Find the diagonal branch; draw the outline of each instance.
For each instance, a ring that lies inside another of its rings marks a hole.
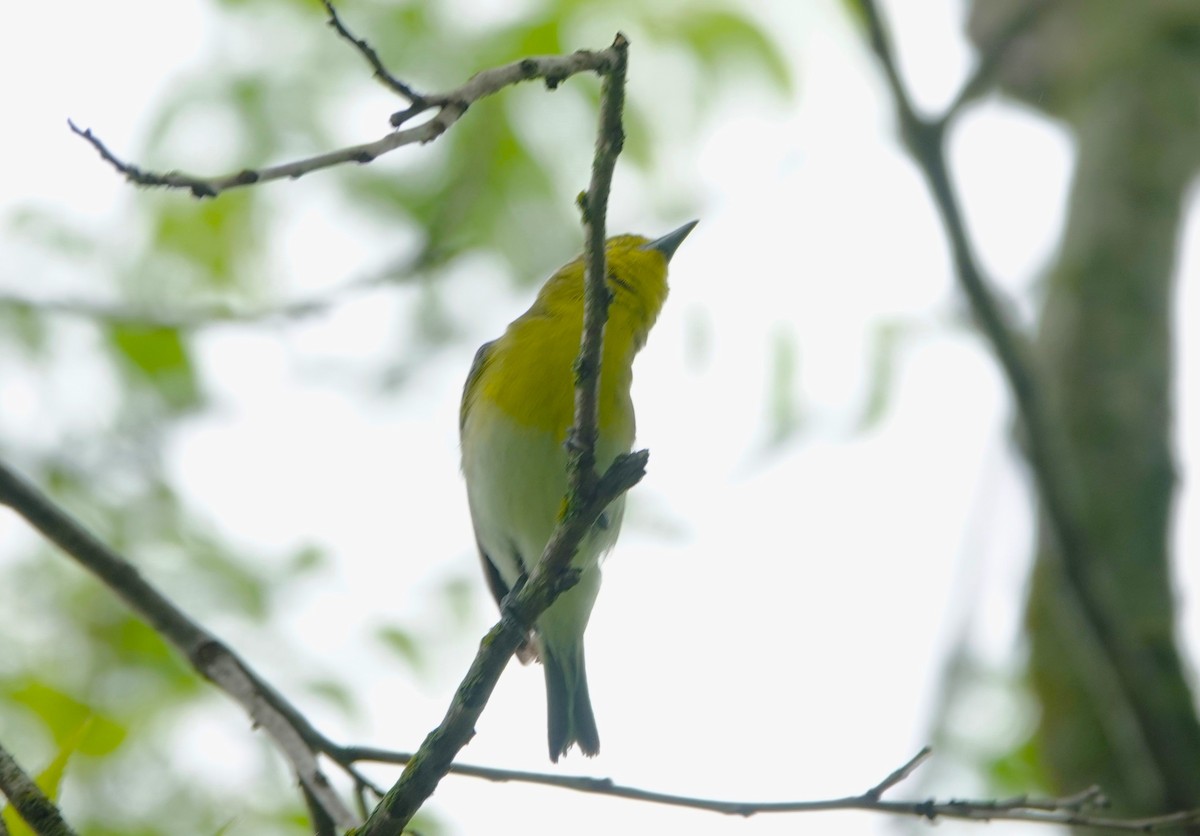
[[[892,772],[883,780],[869,790],[864,795],[869,798],[878,799],[887,791],[905,780],[932,756],[932,748],[925,746],[908,761]]]
[[[8,798],[12,806],[33,832],[42,836],[75,836],[75,831],[67,824],[58,808],[44,793],[4,747],[0,745],[0,794]],[[6,827],[0,818],[0,833]]]
[[[474,736],[474,727],[507,663],[539,615],[564,591],[578,581],[569,568],[571,557],[605,508],[642,478],[649,453],[643,450],[618,458],[601,478],[594,475],[597,397],[603,329],[608,309],[604,245],[606,208],[613,170],[623,142],[622,116],[628,40],[618,33],[610,50],[616,58],[604,74],[601,96],[601,112],[591,184],[584,200],[586,295],[580,353],[576,363],[575,431],[571,435],[570,486],[566,512],[525,585],[505,599],[500,622],[487,634],[441,725],[427,736],[415,756],[358,833],[362,836],[392,836],[401,832],[450,770],[455,756]]]
[[[421,95],[397,81],[413,103],[409,108],[392,115],[391,122],[395,129],[424,111],[437,111],[433,117],[416,126],[394,131],[374,141],[335,150],[303,159],[258,169],[248,169],[212,177],[202,177],[177,171],[153,172],[121,159],[89,128],[85,129],[68,120],[70,129],[90,144],[105,161],[131,182],[139,186],[172,188],[190,191],[196,198],[213,197],[231,189],[283,179],[294,179],[315,171],[349,163],[366,164],[398,148],[415,143],[425,144],[437,138],[459,120],[472,104],[520,82],[542,78],[550,90],[571,76],[584,72],[607,76],[625,59],[615,44],[603,51],[579,50],[568,55],[533,56],[479,72],[459,87],[441,94]],[[383,67],[370,46],[350,35],[334,15],[335,28],[368,55],[378,75]]]

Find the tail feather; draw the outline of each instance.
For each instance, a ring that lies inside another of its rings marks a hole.
[[[544,646],[542,654],[547,688],[549,758],[555,763],[573,745],[577,744],[584,755],[591,757],[599,752],[599,737],[589,695],[582,646],[568,659],[560,660]]]

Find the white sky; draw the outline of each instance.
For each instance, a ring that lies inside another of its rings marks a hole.
[[[696,181],[701,224],[672,263],[672,297],[635,370],[640,442],[652,450],[649,476],[637,489],[588,634],[589,677],[604,750],[594,762],[572,757],[556,768],[658,790],[724,798],[776,800],[836,796],[864,791],[927,742],[946,653],[964,630],[979,658],[1005,672],[1013,664],[1032,532],[1022,472],[1013,462],[1004,389],[986,349],[965,327],[939,228],[917,174],[891,139],[890,113],[879,79],[831,0],[802,5],[777,1],[761,7],[795,66],[797,101],[727,101],[673,164]],[[308,373],[332,359],[367,362],[387,350],[400,294],[362,296],[315,323],[281,329],[221,329],[205,334],[199,348],[217,407],[172,438],[168,465],[188,499],[238,542],[269,551],[317,542],[337,559],[331,571],[288,603],[273,635],[239,636],[236,621],[211,625],[289,693],[311,678],[335,678],[355,690],[368,712],[352,726],[315,700],[301,701],[324,728],[343,739],[411,750],[438,721],[474,651],[474,639],[443,638],[454,622],[435,593],[447,579],[475,573],[475,559],[457,461],[456,402],[474,349],[525,307],[483,264],[449,278],[448,299],[478,313],[469,344],[433,360],[393,399],[365,404],[354,389]],[[139,194],[122,183],[65,129],[68,115],[96,128],[116,150],[134,148],[174,72],[203,65],[218,34],[199,1],[21,4],[0,30],[0,102],[8,127],[0,160],[0,210],[33,204],[116,234]],[[952,156],[983,261],[1008,291],[1023,294],[1054,249],[1073,155],[1066,132],[1010,105],[991,101],[972,111],[953,136]],[[739,819],[449,778],[430,807],[455,833],[510,832],[532,834],[683,831],[702,834],[885,833],[897,824],[864,814]],[[283,194],[285,296],[339,283],[395,252],[389,233],[326,210],[319,176],[268,187]],[[888,5],[905,72],[921,104],[935,109],[949,98],[970,66],[957,1]],[[546,771],[542,672],[513,665],[504,676],[463,761]],[[1187,479],[1197,448],[1195,279],[1200,225],[1193,212],[1183,252],[1179,421],[1184,493],[1177,512],[1179,555],[1196,553],[1196,499]],[[254,760],[243,720],[218,702],[185,736],[190,767],[235,788]],[[772,341],[780,333],[795,339],[805,430],[778,450],[764,450]],[[849,431],[865,400],[872,340],[882,322],[908,325],[884,422],[862,434]],[[1003,752],[1032,719],[1003,694],[985,690],[957,709],[954,728]],[[369,638],[386,623],[399,623],[428,639],[436,670],[419,680]],[[0,287],[32,294],[86,293],[89,276],[26,276],[0,263]],[[5,394],[6,421],[29,428],[54,401],[31,380],[16,380]],[[659,234],[635,184],[618,182],[609,226]],[[982,791],[947,758],[908,793],[964,797]],[[1185,635],[1195,649],[1200,623],[1193,600],[1200,576],[1194,561],[1180,566]],[[479,582],[472,635],[482,635],[495,614]],[[387,104],[360,115],[363,140],[378,136]],[[15,521],[0,516],[0,543],[14,536]]]

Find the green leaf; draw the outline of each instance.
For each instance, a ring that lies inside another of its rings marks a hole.
[[[51,802],[57,801],[64,773],[68,762],[90,730],[92,720],[90,716],[84,718],[74,731],[62,742],[58,752],[51,762],[35,779],[35,784]],[[0,812],[0,819],[6,827],[10,836],[35,836],[33,829],[29,827],[10,805]]]
[[[131,380],[147,384],[170,406],[178,411],[193,407],[201,400],[197,378],[188,347],[179,331],[171,328],[113,324],[108,329],[108,340],[122,362],[122,366]]]
[[[1037,736],[1032,734],[1028,739],[1012,750],[986,763],[986,774],[990,785],[1000,794],[1028,794],[1032,788],[1040,788],[1047,791],[1054,791],[1054,785],[1045,768]]]
[[[449,579],[443,584],[440,590],[440,594],[457,627],[464,628],[472,625],[476,610],[475,603],[476,599],[477,579],[460,575]]]
[[[555,16],[550,16],[537,23],[522,22],[515,33],[517,36],[510,60],[532,55],[558,54],[571,51],[565,47],[561,39],[561,20]]]
[[[17,814],[10,804],[0,808],[0,823],[6,828],[4,832],[13,836],[34,836],[33,831],[25,824],[23,819]]]
[[[33,305],[28,305],[17,302],[0,303],[0,335],[4,335],[24,349],[30,358],[41,358],[45,356],[48,343],[47,334],[48,330],[44,314]]]
[[[906,323],[886,322],[877,327],[871,337],[871,366],[869,374],[868,393],[867,400],[857,428],[861,432],[872,428],[885,416],[889,405],[895,377],[896,357],[910,328]]]
[[[207,591],[215,600],[222,601],[228,610],[237,612],[263,622],[270,614],[271,582],[253,569],[253,563],[227,551],[221,544],[213,542],[204,537],[193,538],[185,538],[182,544],[195,568],[201,571],[205,585],[212,588]]]
[[[446,831],[445,826],[436,818],[431,814],[420,812],[413,819],[406,831],[407,833],[416,834],[420,836],[442,836]]]
[[[770,37],[746,16],[722,9],[698,11],[689,7],[681,16],[668,22],[658,22],[652,27],[655,34],[660,37],[672,34],[685,43],[700,62],[713,77],[723,74],[732,60],[738,58],[766,76],[780,94],[791,94],[793,90],[792,71],[785,57]]]
[[[626,135],[621,157],[641,170],[649,169],[654,161],[654,156],[657,149],[653,140],[654,134],[654,119],[640,108],[627,104],[623,114]]]
[[[790,331],[778,330],[773,338],[769,373],[768,412],[768,446],[776,446],[786,441],[803,426],[803,414],[799,394],[799,353],[794,336]]]
[[[113,718],[74,698],[55,686],[34,678],[0,681],[0,693],[13,703],[25,707],[41,720],[43,725],[50,733],[61,750],[68,746],[90,756],[104,756],[115,750],[125,739],[126,729]],[[79,729],[85,726],[85,732],[80,736]]]
[[[67,223],[60,217],[41,208],[29,206],[16,208],[5,220],[12,232],[31,244],[47,250],[53,251],[55,255],[71,258],[84,259],[93,257],[99,248],[98,241],[86,232]]]
[[[31,679],[0,682],[0,693],[18,705],[23,705],[35,714],[54,737],[55,742],[61,749],[69,745],[92,757],[101,757],[114,751],[125,740],[126,728],[112,718],[53,686],[39,680]],[[86,733],[76,741],[79,728],[86,725]]]
[[[192,668],[183,661],[178,653],[159,633],[131,614],[120,612],[113,619],[100,620],[91,630],[92,636],[112,653],[114,663],[124,670],[147,669],[159,675],[168,686],[173,700],[203,690],[202,681]],[[147,689],[143,689],[143,696],[149,698],[150,694]]]
[[[61,783],[68,761],[77,750],[89,733],[93,724],[93,717],[89,714],[67,738],[60,748],[58,753],[48,766],[39,775],[36,780],[37,785],[50,800],[58,800]]]
[[[347,717],[358,714],[358,705],[353,691],[340,682],[332,679],[311,680],[304,685],[305,689],[341,710]]]
[[[256,250],[260,233],[257,210],[260,205],[256,190],[244,189],[224,193],[217,199],[186,199],[177,194],[164,197],[156,209],[154,237],[156,256],[171,255],[181,258],[195,270],[202,286],[221,289],[244,287],[250,284],[251,271],[244,269],[248,254]],[[169,298],[177,298],[181,287],[189,285],[180,278],[180,286],[152,287],[151,291]],[[240,95],[250,95],[245,89]]]
[[[867,17],[862,0],[841,0],[841,5],[847,17],[860,34],[866,35],[868,30]]]
[[[284,575],[290,579],[310,574],[319,571],[329,565],[329,558],[324,549],[314,545],[306,545],[297,550],[289,559],[283,571]]]
[[[424,668],[425,662],[418,641],[406,630],[394,625],[380,627],[375,634],[377,640],[407,663],[413,669],[418,671]]]

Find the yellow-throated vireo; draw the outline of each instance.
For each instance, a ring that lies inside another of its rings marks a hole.
[[[474,530],[488,585],[498,603],[534,568],[556,526],[568,485],[566,439],[574,420],[574,364],[579,351],[582,330],[585,270],[582,255],[560,269],[543,285],[531,307],[508,326],[503,336],[479,348],[464,388],[460,416],[462,462]],[[604,333],[598,395],[598,437],[595,449],[596,466],[602,473],[617,456],[630,452],[636,429],[631,393],[633,356],[642,348],[667,296],[667,262],[697,222],[693,221],[656,240],[630,234],[610,238],[606,244],[607,284],[612,298]],[[581,573],[579,582],[560,596],[541,616],[518,654],[524,662],[540,658],[545,668],[550,759],[555,762],[575,743],[589,757],[598,753],[599,739],[586,682],[583,636],[600,584],[599,557],[614,544],[623,518],[623,496],[608,507],[581,544],[570,565]]]

